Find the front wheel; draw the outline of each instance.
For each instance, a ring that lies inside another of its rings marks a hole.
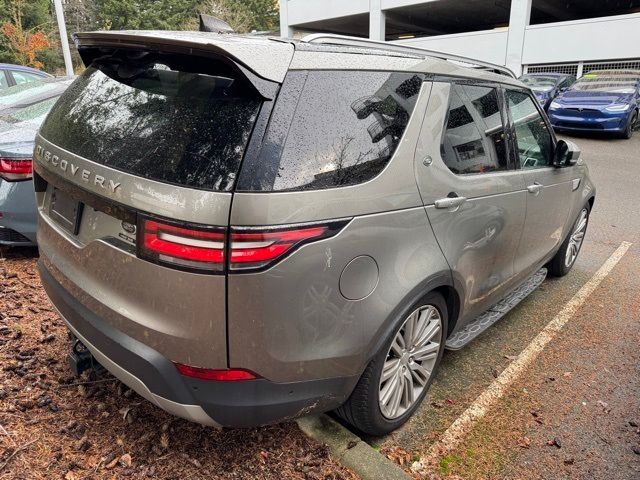
[[[623,133],[623,138],[628,139],[632,138],[635,126],[637,122],[638,118],[638,112],[635,112],[632,116],[632,117],[629,123],[625,129]]]
[[[584,239],[589,219],[590,209],[587,203],[581,210],[569,234],[554,257],[549,264],[549,273],[553,276],[560,277],[566,275],[572,268],[576,260]]]
[[[338,415],[362,432],[372,435],[384,435],[396,429],[406,422],[423,400],[439,366],[443,354],[448,322],[446,302],[440,293],[431,292],[409,310],[408,315],[401,319],[391,336],[368,365],[347,402],[335,411]]]

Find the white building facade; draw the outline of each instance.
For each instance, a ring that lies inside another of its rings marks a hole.
[[[327,32],[385,40],[474,58],[508,66],[517,74],[529,72],[561,72],[580,76],[587,71],[610,68],[640,68],[640,0],[377,0],[280,0],[281,36],[292,36],[304,33]]]

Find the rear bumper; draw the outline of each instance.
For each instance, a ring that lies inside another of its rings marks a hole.
[[[0,181],[0,245],[34,245],[36,241],[37,213],[33,183],[31,181],[11,182]]]
[[[143,397],[171,414],[205,425],[235,427],[250,427],[279,422],[308,414],[332,409],[343,403],[349,395],[357,381],[357,377],[345,377],[289,383],[276,383],[263,379],[235,382],[219,382],[198,380],[181,376],[171,361],[153,349],[110,326],[78,301],[54,278],[40,260],[39,269],[45,291],[70,329],[85,345],[102,365],[116,377]]]
[[[5,246],[31,246],[35,243],[27,237],[20,233],[10,228],[0,225],[0,245]]]

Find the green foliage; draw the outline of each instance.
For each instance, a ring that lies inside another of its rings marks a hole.
[[[22,7],[22,17],[23,29],[28,30],[39,27],[41,28],[49,25],[51,21],[50,12],[50,0],[27,0]],[[0,0],[0,24],[11,20],[11,9],[14,4],[13,0]]]
[[[0,24],[12,21],[12,8],[14,8],[20,3],[22,17],[22,29],[27,32],[42,31],[49,37],[52,25],[52,18],[50,12],[50,0],[29,0],[22,2],[17,2],[14,0],[0,0]],[[13,63],[19,62],[15,55],[8,47],[6,41],[0,42],[0,62]],[[44,59],[45,68],[47,64],[46,58],[49,52],[47,51],[38,56]]]
[[[0,43],[0,62],[5,63],[12,63],[14,60],[13,54],[4,43]],[[10,20],[8,0],[0,0],[0,25]]]
[[[178,30],[185,28],[197,28],[197,13],[203,13],[219,17],[228,22],[239,32],[273,30],[278,29],[279,17],[278,0],[85,0],[68,0],[65,5],[67,16],[67,23],[78,23],[77,17],[81,17],[80,23],[85,23],[93,29],[145,29]]]
[[[117,29],[149,29],[172,30],[178,29],[188,18],[194,15],[197,0],[94,0],[98,20],[101,28]]]
[[[225,21],[239,33],[244,33],[254,31],[266,31],[277,30],[279,25],[279,8],[277,0],[198,0],[196,8],[197,13],[201,13],[210,15],[220,18]],[[187,23],[187,28],[194,28],[194,21]]]
[[[279,22],[279,0],[67,0],[63,2],[68,33],[105,29],[146,29],[171,30],[198,29],[198,13],[213,15],[226,21],[239,33],[258,31],[277,31]],[[26,0],[23,5],[23,27],[25,31],[42,30],[53,44],[50,49],[39,54],[45,70],[53,73],[62,74],[64,68],[54,9],[51,0]],[[16,0],[0,0],[0,24],[10,19],[11,7]],[[8,49],[6,45],[0,44],[0,62],[16,63],[16,58]],[[71,45],[74,62],[77,67],[79,59]]]
[[[27,0],[24,6],[22,19],[24,28],[26,29],[39,28],[46,28],[50,26],[51,19],[50,14],[50,0]]]
[[[273,0],[227,0],[227,3],[235,5],[235,8],[241,8],[252,18],[250,30],[265,31],[278,29],[279,24],[279,9],[278,2]]]

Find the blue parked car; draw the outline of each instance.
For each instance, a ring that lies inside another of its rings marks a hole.
[[[74,79],[67,77],[43,82],[34,82],[27,88],[23,85],[15,86],[0,92],[0,246],[34,245],[36,241],[37,211],[32,176],[32,158],[36,133],[52,107],[60,96]]]
[[[53,78],[53,76],[40,70],[34,68],[17,65],[2,63],[0,63],[0,90],[2,90],[17,85],[47,78]]]
[[[550,103],[548,114],[551,123],[555,130],[582,131],[597,131],[617,133],[624,138],[631,138],[634,129],[638,123],[638,115],[640,104],[640,70],[606,70],[590,72],[579,79],[565,92]]]
[[[532,90],[538,101],[546,112],[550,104],[558,95],[568,89],[576,80],[575,76],[558,73],[533,73],[520,76],[520,80]]]

